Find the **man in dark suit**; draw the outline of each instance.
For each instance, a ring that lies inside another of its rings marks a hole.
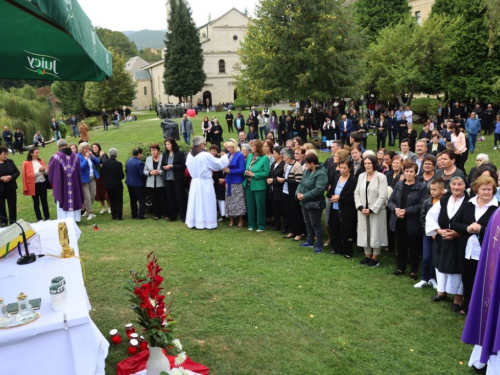
[[[51,129],[54,135],[56,143],[59,139],[61,139],[62,138],[60,130],[59,123],[54,119],[56,118],[52,118],[51,125]]]
[[[127,186],[129,194],[132,218],[140,220],[144,219],[146,197],[145,188],[146,177],[144,174],[144,164],[142,160],[143,151],[142,148],[135,148],[133,151],[133,157],[127,160],[126,165],[126,178],[125,182]],[[137,203],[139,203],[139,207],[138,209]]]
[[[123,185],[122,181],[124,177],[123,167],[122,163],[117,160],[117,149],[111,148],[108,153],[110,158],[103,161],[101,170],[101,174],[105,176],[104,185],[110,199],[112,218],[114,220],[123,220],[122,213],[123,215]]]
[[[428,143],[427,148],[427,153],[432,155],[435,156],[439,153],[445,150],[446,148],[445,144],[441,143],[439,138],[441,137],[437,134],[433,134],[431,142]]]
[[[350,147],[350,137],[351,133],[353,130],[353,124],[351,120],[347,119],[347,115],[343,115],[340,124],[336,125],[339,127],[339,132],[341,141],[345,144],[349,145]]]
[[[423,174],[423,159],[428,156],[433,157],[431,158],[436,159],[435,156],[430,153],[427,153],[427,143],[428,142],[423,139],[419,139],[416,143],[415,149],[416,155],[411,156],[411,160],[415,162],[417,164],[418,168],[417,175],[419,175]]]
[[[250,112],[253,116],[255,118],[259,117],[258,116],[258,112],[253,105],[251,108],[251,112]]]
[[[241,112],[238,112],[234,121],[235,126],[238,133],[242,131],[244,132],[245,122],[244,118],[241,114]]]
[[[252,114],[254,113],[250,112],[246,124],[249,128],[252,124],[254,126],[254,130],[257,130],[258,128],[259,121],[257,117]]]
[[[376,124],[377,134],[377,149],[382,148],[380,147],[385,148],[385,145],[387,136],[388,122],[383,114],[380,114],[380,117]]]

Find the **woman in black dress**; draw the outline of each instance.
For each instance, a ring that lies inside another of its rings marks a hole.
[[[278,181],[278,177],[282,177],[284,173],[284,169],[285,163],[280,153],[283,147],[279,146],[275,146],[273,149],[274,162],[271,164],[269,176],[267,180],[267,183],[269,187],[269,192],[272,202],[272,208],[274,228],[275,231],[280,231],[282,226],[282,221],[284,214],[283,183]],[[286,234],[286,227],[283,227],[282,233]]]
[[[215,117],[212,121],[212,126],[210,131],[211,139],[211,144],[216,145],[217,145],[219,150],[221,149],[220,144],[221,146],[223,130],[218,121]]]

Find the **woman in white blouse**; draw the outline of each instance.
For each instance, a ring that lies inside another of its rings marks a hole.
[[[437,290],[438,294],[431,298],[435,302],[439,302],[446,299],[448,294],[455,294],[452,311],[459,313],[462,309],[462,302],[463,288],[461,270],[460,265],[461,261],[459,251],[459,233],[452,229],[458,220],[456,219],[462,215],[457,214],[466,201],[465,182],[463,178],[456,176],[451,178],[449,186],[452,194],[444,197],[431,208],[427,214],[425,230],[427,236],[432,236],[434,240],[433,253],[433,260],[436,271],[436,277],[438,285]]]
[[[48,173],[48,169],[44,161],[39,158],[39,152],[38,148],[34,147],[29,150],[27,160],[23,162],[22,170],[23,190],[23,195],[27,195],[32,196],[35,214],[38,221],[42,221],[42,216],[39,205],[42,204],[43,215],[43,219],[50,220],[50,216],[47,199],[47,189],[49,182],[47,177]]]

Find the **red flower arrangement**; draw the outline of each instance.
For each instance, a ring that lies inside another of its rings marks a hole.
[[[156,253],[152,252],[148,254],[147,276],[134,271],[129,271],[133,280],[129,280],[124,288],[126,290],[125,294],[129,299],[132,304],[131,307],[137,316],[137,322],[144,330],[143,335],[150,347],[160,347],[164,348],[173,354],[177,354],[176,346],[172,344],[176,322],[170,317],[171,307],[173,300],[173,295],[167,306],[165,303],[165,295],[160,294],[163,289],[161,285],[164,279],[160,274],[161,268],[158,263]]]

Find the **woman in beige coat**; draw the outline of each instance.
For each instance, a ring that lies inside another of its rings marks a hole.
[[[80,140],[87,142],[91,141],[90,140],[89,131],[88,125],[84,124],[86,123],[82,121],[79,127],[80,136]]]
[[[378,162],[375,156],[369,155],[363,161],[366,172],[359,174],[357,185],[354,193],[355,205],[358,211],[358,220],[357,231],[358,235],[357,242],[358,246],[363,247],[365,252],[365,257],[359,264],[375,267],[379,266],[380,247],[388,245],[387,232],[386,207],[388,192],[387,178],[384,174],[377,172]]]

